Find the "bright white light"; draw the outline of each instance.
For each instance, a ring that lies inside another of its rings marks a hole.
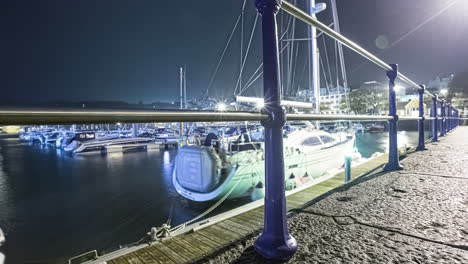
[[[402,88],[403,90],[403,87],[399,85],[395,85],[394,87],[394,91],[397,92],[399,92]]]
[[[219,103],[217,106],[217,110],[221,111],[225,111],[226,109],[226,105],[223,103]]]
[[[313,9],[315,15],[316,14],[317,14],[325,10],[327,7],[326,3],[318,3],[316,4],[315,5]]]
[[[264,101],[263,100],[259,100],[256,104],[256,107],[260,109],[264,107]]]
[[[442,95],[446,95],[448,92],[448,90],[446,89],[441,89],[440,92]]]

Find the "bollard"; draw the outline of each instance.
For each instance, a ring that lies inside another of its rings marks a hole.
[[[434,118],[434,120],[432,122],[432,142],[438,142],[438,122],[437,107],[437,103],[438,99],[436,94],[432,98],[432,115]]]
[[[262,233],[257,239],[254,244],[255,250],[266,259],[286,260],[293,256],[297,249],[297,242],[288,232],[287,224],[285,190],[285,177],[283,151],[283,133],[282,128],[286,120],[286,116],[284,111],[280,104],[280,88],[279,59],[276,16],[281,6],[281,0],[256,0],[255,3],[259,13],[262,15],[262,23],[264,83],[264,106],[261,111],[270,117],[261,123],[265,128],[265,194],[264,217],[264,225]]]
[[[397,126],[398,120],[398,116],[396,110],[396,96],[394,88],[395,86],[395,80],[398,74],[398,64],[391,64],[392,70],[387,71],[387,76],[389,79],[389,115],[394,117],[393,119],[388,121],[389,123],[389,162],[385,165],[384,170],[387,171],[402,170],[403,168],[399,163],[398,145],[397,138],[397,133],[398,129]]]
[[[347,182],[351,181],[351,165],[352,157],[348,155],[346,155],[345,158],[345,183],[349,183]]]
[[[419,114],[420,120],[418,120],[418,147],[415,149],[419,151],[426,150],[428,149],[425,147],[424,124],[425,119],[424,114],[424,99],[425,85],[420,85],[421,89],[418,90],[419,96]]]
[[[440,135],[438,136],[442,137],[445,136],[445,101],[443,100],[441,100],[441,108],[440,106],[441,111],[441,115],[440,130]]]

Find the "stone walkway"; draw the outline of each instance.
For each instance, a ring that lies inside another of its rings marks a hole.
[[[428,150],[414,153],[402,161],[405,170],[391,173],[378,172],[360,178],[313,201],[309,205],[295,211],[289,220],[289,230],[299,243],[299,251],[287,263],[462,263],[468,263],[468,127],[460,127],[437,143],[427,144]],[[199,261],[199,263],[276,263],[262,259],[256,254],[252,246],[259,231],[252,237],[246,238]]]

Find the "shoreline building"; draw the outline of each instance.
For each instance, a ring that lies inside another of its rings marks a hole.
[[[346,99],[349,94],[349,88],[346,89],[340,86],[331,89],[327,88],[321,88],[320,99],[320,106],[321,108],[320,113],[325,114],[343,114],[347,111],[342,110],[341,103],[346,103]],[[304,90],[300,90],[297,92],[296,99],[297,101],[301,101],[312,102],[313,98],[314,98],[314,94],[312,89],[306,89]]]

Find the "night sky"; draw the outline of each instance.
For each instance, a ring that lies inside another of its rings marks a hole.
[[[81,0],[77,1],[61,0],[4,0],[0,10],[2,39],[0,44],[1,88],[0,103],[4,105],[29,102],[96,100],[120,100],[129,102],[178,101],[178,67],[185,64],[187,68],[188,97],[200,96],[205,91],[241,8],[242,0],[165,1],[153,0]],[[401,71],[418,82],[425,82],[439,74],[454,73],[468,69],[468,1],[460,0],[453,6],[396,44],[391,44],[435,14],[454,0],[338,0],[338,4],[342,33],[390,63],[399,63]],[[210,95],[227,97],[233,94],[239,71],[239,33],[236,34],[210,91]],[[355,86],[364,81],[385,80],[385,73],[345,48],[345,56],[350,84]],[[261,43],[259,22],[245,70],[245,83],[261,61]],[[246,9],[245,40],[246,46],[256,12],[252,0],[248,0]],[[331,11],[327,10],[318,17],[326,24],[331,23]],[[261,79],[251,87],[250,94],[259,94],[261,90]],[[378,47],[386,45],[391,47],[383,50]]]

